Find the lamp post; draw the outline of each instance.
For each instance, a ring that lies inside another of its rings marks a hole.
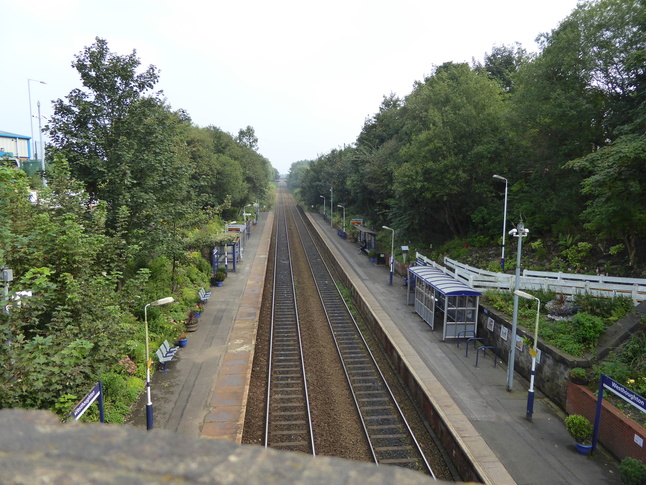
[[[338,204],[337,206],[343,209],[343,230],[344,234],[346,232],[345,215],[345,206]]]
[[[326,218],[326,200],[325,196],[321,195],[320,194],[321,199],[322,197],[324,201],[323,206],[323,213],[324,221]]]
[[[33,82],[37,82],[41,84],[46,84],[45,82],[33,79],[28,79],[28,89],[29,101],[30,121],[31,135],[31,139],[32,147],[36,147],[35,143],[33,129],[33,113],[32,109],[31,100],[30,83]]]
[[[393,282],[394,264],[394,238],[395,230],[387,226],[382,226],[383,229],[386,229],[392,231],[391,242],[391,247],[390,268],[390,274],[389,283],[392,287]]]
[[[530,349],[530,354],[532,357],[532,361],[530,383],[528,394],[526,414],[526,419],[531,422],[533,413],[534,401],[534,387],[536,363],[537,351],[538,330],[539,326],[540,305],[541,305],[540,299],[528,293],[519,290],[515,290],[514,294],[523,298],[537,301],[537,307],[534,337],[534,342],[533,349]]]
[[[333,227],[333,189],[331,186],[330,191],[330,205],[331,209],[330,214],[330,219],[331,227]]]
[[[505,254],[505,247],[506,225],[507,204],[508,188],[508,181],[506,178],[499,175],[493,175],[493,178],[504,180],[505,184],[504,210],[503,215],[502,243],[502,252],[500,265],[503,272],[504,272]]]
[[[508,362],[508,375],[507,377],[508,391],[512,391],[513,385],[513,378],[515,359],[516,340],[518,313],[518,296],[515,292],[519,290],[521,260],[522,242],[522,238],[528,236],[529,230],[524,227],[524,224],[521,220],[515,228],[508,232],[511,235],[518,238],[517,260],[515,274],[515,285],[513,311],[512,328],[510,350]]]
[[[149,306],[161,306],[174,302],[174,297],[166,297],[149,303],[145,307],[145,342],[146,364],[146,383],[147,395],[146,414],[147,430],[153,429],[153,410],[151,398],[150,368],[153,360],[149,358],[149,340],[147,316],[147,310]]]

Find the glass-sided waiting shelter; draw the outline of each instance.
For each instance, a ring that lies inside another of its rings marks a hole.
[[[477,319],[479,298],[482,294],[439,269],[431,266],[413,266],[408,269],[408,289],[407,302],[411,305],[414,297],[415,310],[433,330],[437,317],[443,316],[443,340],[450,338],[457,338],[462,331],[461,336],[475,337],[477,332]],[[410,294],[414,291],[414,295]]]

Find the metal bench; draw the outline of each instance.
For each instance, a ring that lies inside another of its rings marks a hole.
[[[211,295],[211,292],[206,292],[204,288],[200,288],[198,295],[200,299],[201,303],[206,304],[208,301]]]
[[[166,355],[162,349],[162,347],[161,347],[157,349],[156,354],[158,358],[159,363],[162,364],[163,367],[161,371],[164,372],[170,370],[166,368],[166,363],[172,361],[174,358],[174,353],[171,355]]]

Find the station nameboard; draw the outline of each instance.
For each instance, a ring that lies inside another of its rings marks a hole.
[[[350,223],[353,225],[358,226],[363,225],[363,219],[351,219]]]

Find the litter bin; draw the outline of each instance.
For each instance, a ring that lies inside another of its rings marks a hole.
[[[377,264],[386,264],[386,262],[385,253],[378,253],[377,258]]]

